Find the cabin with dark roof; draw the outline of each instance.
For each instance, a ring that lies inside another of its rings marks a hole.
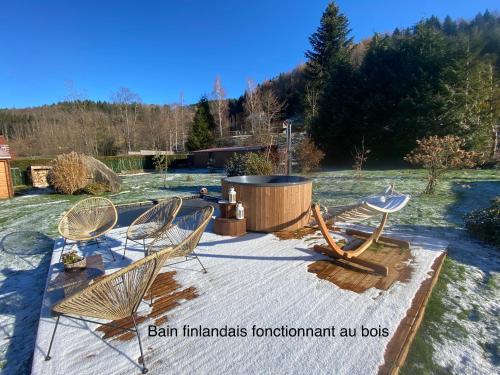
[[[269,146],[261,145],[256,146],[240,146],[236,147],[214,148],[199,150],[193,152],[193,166],[199,168],[205,168],[209,166],[215,168],[223,168],[227,160],[235,153],[239,154],[243,154],[251,152],[257,153],[264,152],[268,150]]]

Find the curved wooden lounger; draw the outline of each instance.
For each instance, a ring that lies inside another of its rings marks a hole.
[[[395,194],[392,186],[385,191],[387,198],[383,195],[368,198],[355,205],[345,206],[332,209],[335,220],[349,222],[357,222],[374,216],[378,214],[382,214],[382,218],[378,227],[371,233],[364,232],[350,229],[346,230],[346,234],[367,238],[362,244],[355,248],[351,249],[347,249],[347,245],[341,248],[332,237],[325,223],[318,204],[313,204],[312,210],[321,232],[328,246],[320,245],[315,245],[314,250],[321,253],[369,268],[382,275],[387,277],[388,271],[387,266],[356,258],[373,244],[378,242],[395,244],[405,248],[409,248],[409,242],[382,236],[381,235],[388,218],[389,213],[397,212],[405,206],[411,197],[401,194]]]

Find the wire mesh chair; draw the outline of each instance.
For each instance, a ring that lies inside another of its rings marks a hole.
[[[123,253],[123,258],[125,257],[128,241],[132,241],[143,245],[144,250],[146,253],[146,239],[155,237],[170,226],[175,218],[182,204],[182,199],[178,197],[174,197],[172,198],[158,203],[138,217],[129,227],[127,231],[125,245]]]
[[[191,257],[197,259],[201,266],[205,274],[207,271],[198,257],[194,250],[197,246],[205,229],[213,215],[214,209],[211,205],[196,210],[193,214],[183,216],[168,229],[160,234],[147,248],[147,255],[160,250],[169,248],[174,249],[171,257],[181,257],[183,256],[187,258]]]
[[[140,335],[137,326],[135,314],[146,292],[151,286],[154,280],[167,260],[175,253],[175,248],[169,248],[154,253],[134,263],[99,280],[82,290],[74,294],[55,305],[51,310],[58,316],[54,328],[45,360],[51,360],[50,354],[55,335],[61,316],[107,326],[124,331],[135,333],[138,340],[142,361],[142,374],[147,372]],[[128,318],[132,319],[134,328],[127,328],[91,320],[85,318],[93,318],[113,321]]]
[[[59,223],[58,230],[61,235],[64,239],[63,247],[61,253],[61,259],[68,239],[77,242],[87,242],[93,240],[99,245],[98,238],[111,230],[115,226],[118,216],[116,208],[109,199],[101,197],[91,197],[80,201],[71,208],[63,217]],[[114,260],[114,253],[109,249],[112,256]]]

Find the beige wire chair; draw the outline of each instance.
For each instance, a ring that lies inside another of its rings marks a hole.
[[[148,246],[147,251],[148,255],[162,249],[173,248],[172,257],[179,257],[183,256],[187,258],[191,257],[197,259],[205,273],[207,272],[194,250],[197,246],[205,229],[213,215],[214,209],[211,205],[195,210],[194,213],[180,217],[169,229],[163,232]]]
[[[175,253],[175,248],[168,248],[152,254],[134,263],[99,280],[55,305],[52,310],[58,316],[54,328],[45,360],[51,360],[50,354],[58,325],[61,316],[112,327],[124,331],[135,333],[138,340],[142,361],[142,374],[147,372],[140,335],[137,325],[135,314],[146,292],[151,286],[154,280],[167,260]],[[113,321],[131,317],[135,329],[121,327],[107,323],[90,320],[85,318],[94,318]]]
[[[118,217],[116,207],[109,199],[101,197],[91,197],[80,201],[71,208],[63,217],[59,223],[58,230],[61,235],[64,239],[63,247],[61,253],[61,259],[68,239],[77,242],[87,242],[93,240],[99,245],[98,237],[102,236],[108,232],[115,226]],[[113,251],[109,250],[114,259]]]
[[[138,217],[129,227],[127,231],[125,245],[123,253],[123,258],[125,257],[128,241],[136,242],[143,245],[144,251],[146,251],[146,239],[155,237],[164,230],[169,227],[175,218],[182,204],[182,199],[178,197],[175,197],[158,203]]]

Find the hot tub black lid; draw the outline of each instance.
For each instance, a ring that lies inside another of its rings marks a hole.
[[[281,186],[294,185],[307,184],[311,182],[311,180],[305,177],[301,176],[294,176],[272,175],[251,175],[247,176],[239,176],[227,177],[223,180],[229,184],[241,184],[257,186]]]

